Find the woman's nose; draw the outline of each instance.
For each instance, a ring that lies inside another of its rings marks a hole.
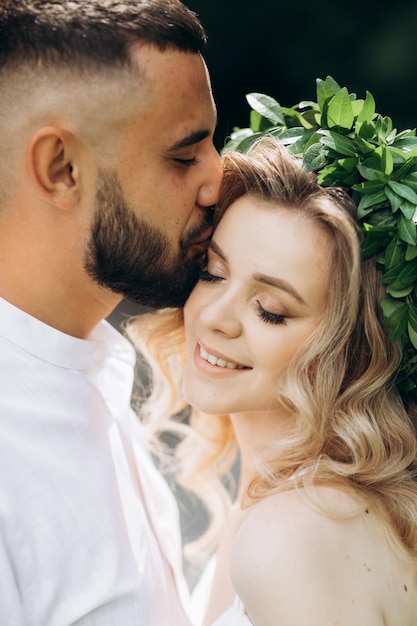
[[[240,336],[242,330],[242,326],[239,314],[239,307],[232,295],[225,293],[221,295],[217,294],[215,298],[201,309],[200,316],[201,321],[209,329],[215,332],[221,333],[231,338]]]

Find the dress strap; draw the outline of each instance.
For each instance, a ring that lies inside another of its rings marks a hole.
[[[238,595],[235,596],[234,605],[233,604],[234,608],[240,615],[245,615],[245,611],[244,606],[241,600]]]

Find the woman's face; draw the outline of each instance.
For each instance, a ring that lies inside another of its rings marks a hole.
[[[222,218],[214,234],[208,253],[208,263],[185,306],[185,323],[188,357],[184,381],[184,394],[190,404],[209,414],[231,414],[250,411],[262,411],[277,408],[276,392],[277,382],[297,348],[309,337],[319,323],[326,306],[326,291],[330,245],[327,235],[312,222],[301,214],[246,194],[231,205]]]

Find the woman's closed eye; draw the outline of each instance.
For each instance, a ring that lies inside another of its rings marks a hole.
[[[264,322],[277,325],[286,324],[287,316],[270,312],[263,308],[260,302],[256,300],[257,314]]]

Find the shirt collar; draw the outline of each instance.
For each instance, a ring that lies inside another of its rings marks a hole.
[[[30,353],[57,366],[70,369],[87,370],[95,368],[108,356],[112,356],[133,365],[135,361],[134,349],[128,341],[106,321],[100,322],[93,331],[89,339],[85,340],[68,335],[46,324],[14,306],[0,297],[0,336]]]

